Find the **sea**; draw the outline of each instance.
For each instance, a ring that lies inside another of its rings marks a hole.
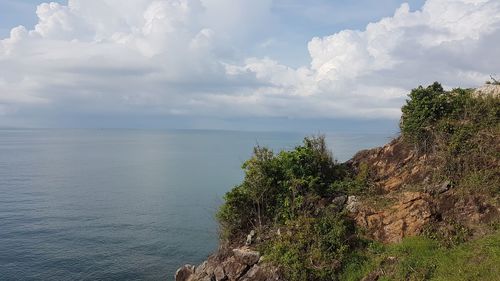
[[[307,133],[280,132],[254,132],[191,130],[64,129],[0,129],[0,280],[58,280],[172,280],[176,269],[185,263],[198,264],[218,247],[218,228],[214,216],[224,194],[241,181],[243,177],[241,166],[251,155],[254,145],[267,146],[274,150],[291,149],[300,143]],[[327,142],[337,160],[346,161],[358,150],[378,146],[388,142],[393,135],[386,133],[360,133],[325,133]]]

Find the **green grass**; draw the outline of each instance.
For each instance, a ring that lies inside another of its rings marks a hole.
[[[390,245],[372,244],[361,253],[353,254],[343,270],[339,280],[358,280],[377,269],[381,274],[380,280],[457,280],[486,280],[491,281],[500,280],[500,232],[450,248],[441,247],[437,241],[422,237],[407,238],[401,243]]]

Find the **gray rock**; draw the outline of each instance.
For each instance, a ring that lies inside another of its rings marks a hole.
[[[216,281],[222,281],[227,280],[227,276],[222,266],[218,266],[215,270],[214,272],[215,278]]]
[[[262,275],[260,266],[256,265],[249,269],[248,272],[240,279],[243,281],[250,281],[263,280],[267,280],[259,278],[259,275]]]
[[[214,263],[206,261],[204,261],[204,262],[195,268],[195,276],[196,278],[200,278],[206,276],[210,277],[208,279],[209,281],[211,277],[214,276],[214,273],[216,265]],[[197,279],[194,280],[198,281],[199,280]],[[198,279],[200,280],[204,280],[202,279]]]
[[[233,252],[236,259],[240,262],[247,265],[251,266],[255,264],[259,261],[260,256],[260,252],[254,251],[246,247],[244,247],[242,248],[233,249]]]
[[[240,277],[247,271],[249,266],[248,265],[241,262],[234,257],[236,256],[232,256],[223,263],[223,268],[226,275],[229,280],[236,280]]]
[[[177,270],[175,274],[175,281],[187,281],[193,279],[191,278],[195,271],[195,266],[187,264]]]
[[[360,205],[360,203],[357,197],[355,196],[348,196],[346,205],[346,209],[350,212],[354,213],[357,212]]]
[[[280,277],[278,273],[278,269],[275,267],[270,266],[267,264],[259,266],[260,265],[255,265],[248,270],[241,278],[240,281],[279,281]]]

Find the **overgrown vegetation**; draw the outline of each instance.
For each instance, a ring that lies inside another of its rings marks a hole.
[[[411,91],[409,98],[402,109],[403,114],[400,125],[403,138],[407,141],[413,143],[420,152],[434,155],[437,162],[432,164],[440,166],[441,176],[457,181],[466,174],[476,173],[485,169],[494,169],[498,167],[499,152],[496,144],[500,141],[500,98],[488,95],[474,97],[472,89],[456,89],[446,92],[439,83],[435,83],[425,88],[421,86]]]
[[[225,203],[219,211],[218,217],[223,229],[223,236],[232,241],[243,238],[253,228],[262,236],[266,232],[278,232],[281,234],[271,235],[261,246],[264,254],[270,259],[278,264],[282,264],[286,275],[290,281],[303,280],[333,280],[334,273],[339,269],[343,259],[352,244],[353,224],[340,210],[330,203],[334,196],[344,194],[363,179],[349,179],[345,165],[336,163],[326,146],[324,137],[304,138],[303,144],[290,151],[283,151],[277,154],[264,147],[256,147],[252,157],[243,164],[245,175],[244,182],[225,195]]]

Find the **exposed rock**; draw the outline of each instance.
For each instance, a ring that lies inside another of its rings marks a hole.
[[[210,258],[206,261],[205,261],[200,265],[195,268],[195,272],[192,281],[211,281],[215,280],[215,270],[218,265],[217,261],[216,263],[212,258]]]
[[[377,240],[385,242],[399,242],[403,237],[416,235],[421,232],[425,224],[430,221],[432,214],[432,206],[429,202],[428,195],[418,192],[403,192],[399,197],[396,203],[385,210],[376,212],[372,210],[361,210],[355,217],[356,222],[368,230],[369,236]]]
[[[214,281],[215,279],[215,278],[212,274],[212,276],[207,275],[199,276],[195,275],[192,280],[193,281]]]
[[[260,255],[260,253],[252,250],[247,247],[243,247],[241,248],[233,249],[233,252],[235,257],[238,261],[242,263],[250,266],[255,264],[259,261]]]
[[[487,198],[478,195],[465,197],[459,194],[456,194],[452,192],[446,192],[436,203],[436,212],[438,213],[442,221],[452,221],[459,222],[464,225],[472,227],[479,224],[492,222],[500,216],[500,210],[487,203]]]
[[[227,260],[223,263],[223,267],[224,271],[227,276],[229,281],[239,280],[237,279],[240,277],[248,270],[249,266],[248,264],[243,263],[238,260],[233,256]]]
[[[347,164],[355,172],[368,167],[369,191],[358,196],[340,196],[303,203],[311,212],[332,206],[339,210],[345,208],[358,225],[366,229],[366,233],[370,238],[383,242],[400,242],[404,237],[418,235],[430,223],[447,227],[447,222],[457,222],[461,225],[468,227],[491,222],[500,216],[500,209],[482,194],[463,195],[458,188],[452,188],[451,181],[436,182],[433,164],[435,160],[431,154],[427,155],[405,142],[400,137],[383,147],[359,152]],[[265,259],[256,251],[248,246],[259,243],[260,238],[264,241],[275,235],[280,236],[282,231],[294,235],[290,230],[271,227],[257,236],[254,230],[245,237],[238,237],[238,241],[232,241],[231,247],[221,247],[218,252],[198,267],[187,265],[177,270],[175,281],[277,281],[282,279],[278,268],[267,264]],[[491,87],[477,89],[478,95],[490,94],[499,96],[500,86]],[[365,277],[363,281],[376,281],[384,275],[384,271],[376,270]],[[383,263],[397,263],[397,257],[388,257]],[[247,245],[238,249],[234,246],[243,244]]]
[[[360,203],[357,197],[355,196],[349,196],[347,199],[346,208],[349,212],[354,213],[358,211],[358,207],[360,206]]]
[[[175,274],[175,281],[191,281],[194,273],[195,273],[195,267],[192,265],[187,264],[178,269]]]
[[[240,280],[243,281],[277,281],[281,280],[280,276],[276,267],[273,267],[269,265],[255,265],[243,276],[242,276]]]
[[[346,162],[356,170],[363,165],[369,166],[369,176],[372,183],[378,188],[386,192],[395,191],[401,189],[404,185],[418,182],[422,182],[429,176],[429,172],[426,168],[427,155],[417,153],[412,146],[402,141],[401,136],[382,147],[358,152],[352,159]]]
[[[230,251],[223,250],[212,256],[197,267],[186,265],[182,267],[177,271],[175,279],[177,281],[260,281],[268,280],[269,281],[277,281],[281,280],[278,268],[266,263],[262,258],[258,252],[246,247],[234,249]]]
[[[227,276],[225,272],[223,267],[222,266],[218,266],[215,270],[214,272],[214,276],[216,281],[222,281],[227,280]]]

